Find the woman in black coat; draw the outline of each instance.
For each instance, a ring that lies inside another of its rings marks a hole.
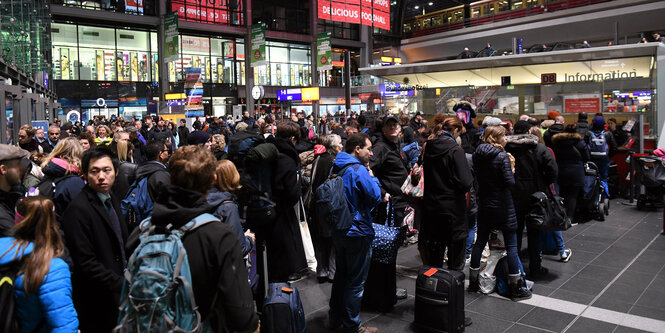
[[[584,183],[584,163],[588,161],[590,157],[588,147],[581,135],[577,133],[577,124],[570,124],[565,127],[564,133],[557,134],[552,137],[553,149],[559,169],[558,181],[560,196],[564,198],[564,202],[568,216],[573,222],[578,196]]]
[[[500,229],[503,233],[507,256],[509,271],[508,280],[510,287],[511,299],[516,300],[527,299],[531,297],[531,292],[525,288],[520,269],[521,263],[517,251],[516,231],[517,223],[515,211],[511,194],[511,188],[515,185],[514,172],[514,164],[512,156],[506,153],[504,147],[507,141],[505,128],[498,126],[488,126],[483,133],[483,142],[476,150],[473,156],[474,169],[479,186],[478,197],[479,206],[478,211],[478,226],[477,239],[472,252],[469,275],[470,282],[468,292],[477,292],[479,288],[478,275],[479,275],[482,252],[487,243],[490,232],[494,229]]]
[[[309,210],[311,212],[312,222],[309,226],[311,231],[317,264],[317,278],[319,283],[332,282],[336,271],[335,257],[330,224],[316,213],[316,189],[327,179],[338,152],[342,151],[341,137],[336,134],[329,134],[322,137],[322,145],[316,145],[314,149],[315,154],[315,158],[312,172],[313,176],[312,183],[312,198]]]
[[[421,224],[419,244],[418,248],[424,265],[442,267],[446,248],[448,248],[448,269],[462,271],[465,263],[465,245],[468,232],[468,225],[466,217],[466,202],[465,193],[469,191],[473,183],[473,177],[467,163],[463,149],[457,144],[456,139],[464,130],[462,123],[456,118],[448,118],[444,120],[444,115],[437,115],[434,120],[435,126],[433,133],[433,138],[426,143],[423,161],[425,188],[423,199],[423,208],[424,216]]]
[[[300,160],[293,143],[300,137],[300,130],[296,123],[285,121],[279,124],[277,130],[277,136],[269,138],[269,142],[274,144],[277,148],[279,153],[272,172],[272,197],[276,204],[276,219],[271,225],[256,231],[257,241],[266,240],[268,263],[268,277],[270,282],[284,282],[298,278],[298,273],[307,268],[307,264],[299,224],[294,207],[300,200],[301,190],[299,177],[300,165]]]

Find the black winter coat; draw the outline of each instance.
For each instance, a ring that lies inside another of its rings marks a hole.
[[[312,174],[315,176],[312,180],[312,185],[313,195],[316,195],[316,190],[328,177],[331,169],[335,160],[335,156],[329,152],[325,152],[315,157],[315,162],[316,168],[312,170]],[[327,221],[320,219],[318,214],[315,214],[314,209],[316,209],[315,200],[315,196],[309,208],[313,223],[310,226],[310,231],[312,232],[312,236],[316,238],[323,237],[331,237],[331,229],[330,225]]]
[[[125,266],[123,257],[122,246],[115,234],[106,208],[99,198],[96,192],[86,185],[81,192],[72,201],[64,213],[62,224],[66,237],[66,241],[74,263],[74,271],[72,275],[73,299],[79,318],[81,332],[109,332],[117,323],[119,302]],[[117,198],[112,197],[113,205],[119,220],[123,242],[127,240],[127,227],[120,210],[119,202]]]
[[[539,191],[548,193],[548,185],[557,182],[558,167],[551,153],[544,144],[540,143],[537,137],[531,134],[521,134],[507,137],[508,141],[505,148],[507,152],[511,153],[515,158],[515,185],[512,191],[514,205],[516,210],[525,213],[530,207],[530,194]]]
[[[516,230],[517,224],[515,211],[511,193],[511,189],[515,184],[515,180],[512,171],[508,155],[500,149],[490,144],[482,143],[476,150],[473,156],[474,169],[479,186],[478,197],[479,202],[478,213],[478,227],[479,231],[484,231],[497,229],[510,230]]]
[[[404,197],[401,191],[401,187],[408,175],[407,161],[405,159],[403,151],[400,148],[400,144],[390,142],[384,135],[380,135],[377,139],[373,146],[373,155],[370,159],[370,166],[375,176],[379,179],[381,186],[381,196],[385,196],[385,192],[389,193],[393,200],[402,201]]]
[[[7,192],[0,190],[0,237],[6,237],[10,236],[9,232],[15,224],[15,207],[17,202],[23,195],[23,193],[17,191],[13,191]]]
[[[423,199],[424,214],[421,224],[420,238],[449,241],[466,238],[468,233],[468,225],[466,217],[466,202],[465,193],[470,190],[473,183],[473,178],[463,150],[450,134],[445,134],[426,142],[423,162],[424,172],[424,185],[425,189]]]
[[[548,129],[543,135],[543,140],[545,141],[545,145],[548,147],[552,148],[553,147],[552,138],[554,135],[565,132],[564,131],[564,125],[562,124],[552,124]]]
[[[179,140],[178,148],[179,147],[181,147],[187,145],[187,138],[189,133],[189,129],[185,126],[179,126],[177,129],[177,133]]]
[[[279,153],[273,169],[272,178],[272,197],[276,204],[276,212],[277,218],[275,222],[265,228],[255,230],[257,238],[267,240],[269,280],[274,281],[285,282],[290,275],[307,267],[305,254],[299,226],[294,207],[299,202],[301,195],[301,186],[298,177],[300,169],[300,160],[293,144],[287,139],[271,137],[267,140],[278,148]]]
[[[136,176],[135,180],[139,180],[148,176],[148,193],[150,197],[154,202],[160,193],[164,192],[170,183],[170,176],[166,168],[162,163],[155,161],[148,161],[141,165],[136,170]]]
[[[460,135],[462,142],[462,147],[465,153],[472,154],[476,151],[475,150],[480,143],[480,133],[477,127],[476,127],[470,122],[464,125],[466,129],[466,132]]]
[[[112,188],[112,194],[120,200],[124,199],[129,189],[135,180],[136,178],[136,172],[138,168],[137,164],[124,161],[119,164],[116,178]]]
[[[559,186],[582,186],[584,183],[584,164],[590,157],[588,147],[582,137],[577,133],[561,133],[553,136],[552,140],[554,145],[553,149],[559,169],[558,182]]]

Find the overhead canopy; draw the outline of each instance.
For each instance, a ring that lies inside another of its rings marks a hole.
[[[650,43],[596,48],[580,49],[530,54],[454,60],[379,67],[359,68],[361,74],[369,74],[399,83],[407,82],[412,85],[426,86],[430,88],[465,86],[501,86],[502,77],[509,76],[511,84],[541,84],[541,74],[556,73],[556,82],[602,81],[631,78],[649,78],[654,65],[654,57],[659,47],[665,47],[658,43]]]

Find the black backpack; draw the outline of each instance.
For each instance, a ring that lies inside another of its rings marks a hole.
[[[67,174],[63,176],[56,178],[45,177],[37,186],[38,192],[36,195],[40,195],[48,198],[52,200],[55,206],[55,209],[57,220],[60,221],[60,218],[63,214],[66,208],[65,203],[59,202],[55,197],[56,189],[58,184],[63,180],[67,178],[73,177],[77,177],[77,175],[71,174]]]
[[[15,311],[16,307],[14,293],[15,295],[15,287],[14,283],[16,278],[18,275],[19,267],[16,262],[12,262],[12,263],[0,266],[0,332],[19,332],[21,331],[19,323],[16,317]]]

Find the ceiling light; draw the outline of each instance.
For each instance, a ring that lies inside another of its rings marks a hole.
[[[433,2],[429,2],[428,5],[431,6],[433,5]]]
[[[420,8],[417,4],[414,8],[415,10],[416,8],[416,10]]]

